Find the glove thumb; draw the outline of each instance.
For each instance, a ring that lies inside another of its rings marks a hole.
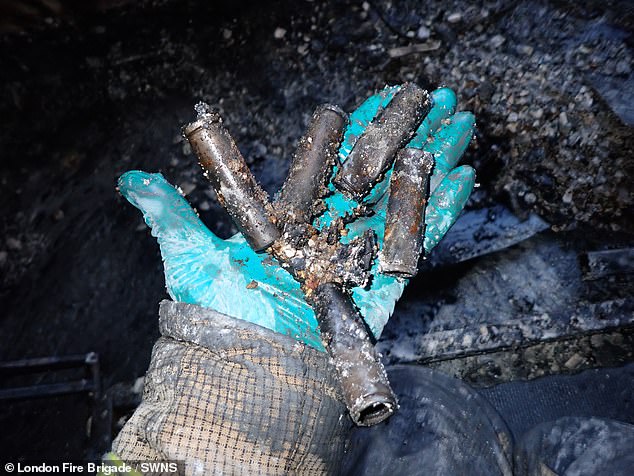
[[[133,205],[141,211],[147,224],[158,241],[163,259],[168,291],[173,298],[189,302],[188,296],[191,285],[185,277],[198,274],[193,273],[200,265],[223,241],[212,233],[201,221],[184,197],[159,173],[152,174],[141,171],[128,171],[118,179],[119,192]]]
[[[118,190],[128,201],[142,212],[145,221],[152,230],[152,235],[158,239],[164,259],[171,248],[186,239],[189,247],[196,244],[215,245],[221,240],[208,230],[183,196],[159,173],[148,173],[141,171],[130,171],[123,174],[118,181]]]

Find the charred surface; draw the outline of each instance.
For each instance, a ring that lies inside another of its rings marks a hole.
[[[298,224],[312,222],[313,218],[320,214],[324,211],[322,199],[328,192],[327,181],[330,177],[347,122],[347,114],[337,106],[327,104],[321,106],[315,111],[306,133],[300,140],[292,161],[286,180],[275,203],[277,211],[283,221]]]
[[[367,128],[364,134],[359,139],[338,172],[334,182],[338,188],[359,200],[366,196],[372,188],[392,165],[397,152],[414,134],[420,123],[431,107],[431,101],[427,92],[415,84],[409,83],[403,86],[378,117]]]
[[[227,211],[240,231],[254,250],[261,251],[271,245],[280,235],[266,194],[256,181],[231,136],[223,125],[220,115],[212,110],[204,103],[199,103],[196,107],[198,114],[197,120],[184,128],[184,133],[199,160],[205,175],[213,185],[220,203]]]
[[[416,275],[418,268],[418,261],[423,248],[425,211],[429,189],[429,179],[434,163],[432,154],[416,149],[405,148],[399,153],[395,161],[393,172],[390,181],[390,194],[387,207],[384,238],[384,244],[380,259],[380,269],[384,273],[406,278],[410,278]]]

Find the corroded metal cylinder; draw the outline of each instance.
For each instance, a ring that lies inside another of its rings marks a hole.
[[[417,128],[431,108],[431,99],[427,92],[415,84],[407,82],[392,99],[382,112],[366,129],[353,148],[348,157],[339,169],[333,183],[341,190],[347,193],[357,200],[364,198],[392,165],[397,151],[407,143],[415,133]]]
[[[280,235],[266,193],[257,183],[231,136],[223,125],[219,114],[211,110],[205,104],[198,104],[196,108],[198,112],[197,120],[184,127],[183,132],[197,156],[206,176],[213,185],[220,203],[227,211],[254,251],[262,251],[272,244]]]
[[[332,171],[347,122],[347,115],[337,106],[328,104],[320,106],[315,112],[306,133],[300,141],[292,161],[287,178],[276,200],[276,207],[285,218],[295,223],[309,223],[321,211],[319,199],[323,197],[327,191],[326,184]]]
[[[367,331],[361,316],[348,295],[337,285],[328,283],[318,286],[311,301],[317,317],[323,342],[336,367],[344,399],[353,421],[359,426],[372,426],[386,419],[394,413],[398,406],[396,397],[389,384],[386,373]]]
[[[398,153],[390,179],[389,196],[386,213],[385,227],[383,248],[380,255],[380,271],[387,274],[408,278],[415,276],[418,270],[418,261],[423,248],[425,211],[429,186],[429,178],[435,161],[432,154],[419,149],[405,148]]]

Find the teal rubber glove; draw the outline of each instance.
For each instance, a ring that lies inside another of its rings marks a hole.
[[[230,316],[248,321],[292,337],[320,350],[324,350],[313,310],[306,302],[298,282],[266,254],[256,254],[239,233],[226,240],[219,239],[201,221],[182,195],[159,174],[131,171],[121,175],[118,186],[121,194],[143,213],[144,219],[158,240],[163,258],[167,291],[174,300],[208,307]],[[424,245],[425,253],[430,252],[458,218],[474,186],[476,172],[469,166],[455,167],[473,136],[476,118],[469,112],[455,113],[456,97],[451,89],[443,88],[432,92],[433,106],[408,146],[422,148],[434,154],[436,163],[430,183],[430,196],[425,215],[426,224]],[[375,338],[379,337],[406,285],[406,280],[381,274],[375,261],[372,271],[374,277],[368,289],[354,288],[353,298]],[[389,87],[369,98],[352,114],[339,152],[340,160],[344,161],[358,138],[378,113],[392,98],[400,87]],[[364,201],[374,207],[375,215],[363,217],[348,225],[347,241],[371,227],[376,231],[379,246],[382,246],[389,174],[382,180]],[[326,199],[327,211],[317,219],[322,226],[358,205],[330,186],[333,193]]]

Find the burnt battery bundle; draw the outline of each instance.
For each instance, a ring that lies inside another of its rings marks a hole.
[[[362,317],[351,296],[351,288],[365,285],[371,280],[371,267],[378,254],[376,235],[372,229],[344,244],[339,240],[346,232],[343,218],[333,220],[329,226],[319,229],[312,223],[325,209],[323,198],[330,192],[328,186],[335,164],[339,169],[332,182],[342,192],[360,203],[393,166],[380,262],[380,272],[401,277],[414,276],[422,249],[424,213],[433,157],[421,150],[404,148],[431,107],[431,101],[426,91],[413,84],[405,84],[361,136],[343,164],[337,164],[337,155],[348,120],[346,115],[338,106],[324,105],[317,109],[295,152],[287,178],[273,204],[256,181],[217,112],[203,104],[197,105],[198,118],[182,130],[199,160],[205,175],[213,185],[219,201],[230,215],[250,246],[257,252],[267,252],[300,283],[307,301],[315,311],[324,347],[333,360],[346,404],[354,423],[368,427],[386,419],[396,410],[398,404]]]

